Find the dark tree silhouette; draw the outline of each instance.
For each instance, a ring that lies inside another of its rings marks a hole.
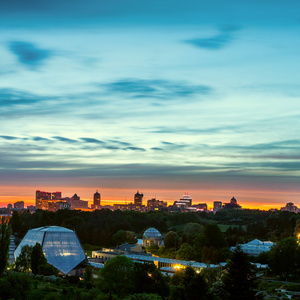
[[[253,290],[255,287],[254,281],[255,275],[253,268],[248,258],[247,254],[244,253],[239,246],[233,252],[231,260],[228,261],[227,266],[227,270],[223,278],[224,287],[226,294],[225,299],[236,300],[241,300],[239,299],[247,300],[251,300],[255,299],[255,291]]]
[[[1,228],[0,235],[1,233],[0,240],[0,277],[1,277],[4,271],[7,264],[8,258],[9,248],[11,232],[10,226],[3,216],[2,218],[1,221],[0,230]]]

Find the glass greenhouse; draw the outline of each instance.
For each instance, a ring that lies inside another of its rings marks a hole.
[[[25,245],[33,246],[37,243],[41,244],[43,251],[48,263],[52,265],[63,273],[67,274],[86,258],[85,254],[75,232],[71,230],[62,227],[54,226],[47,226],[43,227],[37,228],[28,231],[24,238],[19,245],[14,254],[16,260],[21,252],[21,248]]]

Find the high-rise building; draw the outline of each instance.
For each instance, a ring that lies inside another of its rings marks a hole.
[[[181,211],[185,211],[188,208],[192,206],[192,198],[187,194],[189,193],[185,193],[181,199],[179,200],[174,201],[173,206],[181,209]]]
[[[96,211],[96,209],[100,209],[101,207],[101,197],[100,192],[99,194],[97,189],[96,193],[94,193],[93,203],[93,207]]]
[[[134,196],[134,204],[137,205],[141,206],[142,204],[143,194],[140,194],[138,190],[137,192]]]
[[[214,213],[222,209],[222,202],[220,201],[214,201],[214,205],[213,210]]]
[[[40,205],[42,205],[41,203],[46,201],[43,200],[51,200],[51,193],[43,191],[37,190],[36,193],[36,208],[42,209],[43,208],[39,207],[38,208],[39,204],[38,202],[40,201]]]
[[[52,200],[60,200],[61,198],[61,192],[60,192],[56,191],[58,192],[53,192],[52,195]]]
[[[166,208],[167,206],[167,202],[162,201],[155,199],[157,198],[152,198],[147,201],[147,209],[148,211],[153,210],[161,210],[162,208]]]
[[[19,201],[15,203],[14,204],[14,209],[24,209],[24,201]]]

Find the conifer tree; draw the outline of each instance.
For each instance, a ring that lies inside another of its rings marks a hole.
[[[9,251],[10,240],[11,232],[10,226],[7,222],[3,216],[1,220],[0,231],[0,277],[1,277],[6,267],[8,259]]]
[[[246,253],[243,252],[239,246],[234,250],[231,260],[228,261],[227,266],[227,270],[223,278],[224,287],[226,294],[225,299],[236,300],[241,300],[239,299],[247,300],[251,300],[255,299],[255,291],[253,290],[255,287],[254,281],[255,277],[254,271]]]

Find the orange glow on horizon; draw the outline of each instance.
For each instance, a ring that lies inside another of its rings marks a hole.
[[[278,209],[284,206],[288,202],[293,202],[297,205],[296,201],[299,194],[296,192],[290,192],[288,198],[286,192],[282,192],[282,197],[278,192],[270,191],[255,191],[247,190],[235,192],[226,190],[218,190],[213,192],[209,190],[190,190],[189,194],[193,200],[193,204],[203,203],[207,203],[210,211],[213,207],[213,201],[220,201],[227,204],[233,196],[237,199],[238,203],[244,208],[266,210],[273,208]],[[16,188],[12,187],[2,187],[0,197],[0,206],[5,207],[10,203],[12,204],[18,201],[25,201],[25,207],[28,205],[35,205],[35,191],[38,189],[33,189],[29,187]],[[129,189],[116,189],[102,188],[97,190],[101,193],[101,205],[126,204],[133,202],[133,197],[137,190]],[[172,190],[168,189],[164,190],[144,190],[140,189],[139,191],[144,194],[143,202],[145,205],[147,200],[155,197],[160,200],[166,201],[169,205],[180,198],[181,198],[184,193],[177,190]],[[53,192],[58,190],[62,192],[62,197],[70,197],[76,193],[82,198],[80,199],[89,201],[89,205],[91,205],[93,201],[93,195],[96,191],[96,189],[67,187],[63,189],[51,188],[40,188],[37,190],[43,190]],[[14,195],[4,195],[7,194],[11,194],[12,192],[19,191]],[[278,197],[273,197],[275,193]]]

